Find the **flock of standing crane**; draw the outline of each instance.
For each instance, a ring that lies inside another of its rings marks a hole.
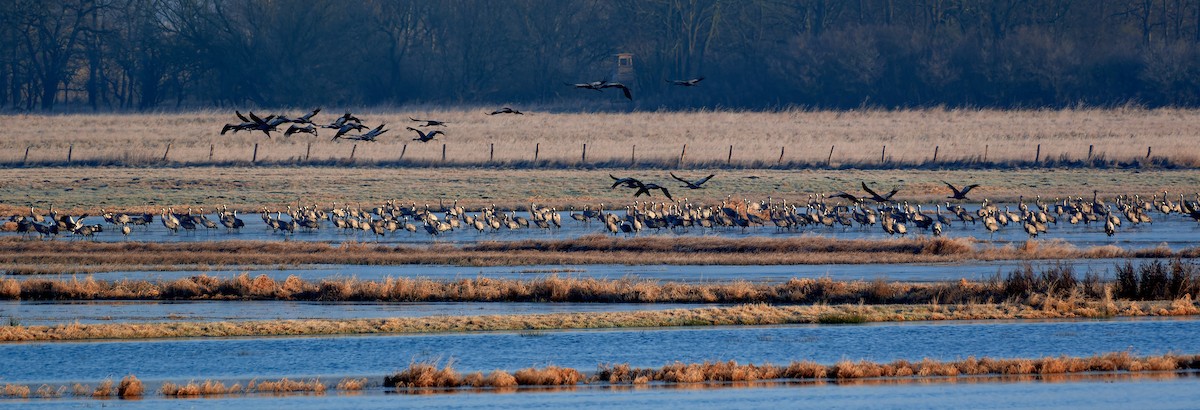
[[[796,231],[803,228],[880,229],[890,235],[905,235],[911,232],[938,236],[957,223],[965,230],[980,227],[991,234],[1009,227],[1021,227],[1032,239],[1059,224],[1097,224],[1110,237],[1124,224],[1152,223],[1152,214],[1177,214],[1200,222],[1200,194],[1190,201],[1181,193],[1176,201],[1166,192],[1146,200],[1137,195],[1120,195],[1106,203],[1094,190],[1091,201],[1078,196],[1046,202],[1039,196],[1027,203],[1023,197],[1014,205],[1000,205],[985,199],[977,209],[969,210],[962,204],[973,185],[960,189],[946,183],[952,189],[947,201],[932,204],[933,210],[893,199],[900,187],[882,196],[863,183],[863,197],[841,192],[830,195],[811,195],[803,202],[725,198],[718,206],[671,198],[664,187],[634,179],[613,177],[612,188],[624,186],[648,195],[650,190],[661,190],[667,201],[639,201],[614,209],[602,204],[564,211],[531,203],[526,209],[499,210],[495,205],[471,212],[456,203],[431,207],[391,200],[375,207],[332,206],[327,207],[295,205],[278,210],[263,208],[259,214],[265,228],[284,235],[332,228],[344,233],[383,237],[398,233],[427,234],[435,237],[462,230],[474,230],[482,233],[533,228],[548,230],[563,228],[562,218],[572,218],[585,227],[596,221],[609,233],[631,235],[650,230],[672,232],[694,228],[717,230],[723,228],[746,230],[761,227],[773,227],[779,231]],[[44,216],[31,206],[28,214],[11,216],[0,226],[0,230],[47,239],[69,234],[86,239],[112,228],[128,237],[135,232],[131,227],[146,229],[156,221],[172,233],[222,230],[235,233],[247,226],[237,212],[221,206],[211,215],[201,208],[180,213],[165,207],[157,213],[121,213],[99,210],[105,224],[84,222],[91,215],[61,215],[52,208]],[[699,188],[714,175],[692,182],[671,174],[690,188]]]

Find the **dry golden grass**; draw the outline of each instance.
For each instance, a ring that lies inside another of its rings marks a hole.
[[[931,159],[936,144],[940,161],[983,160],[986,148],[988,161],[1033,160],[1037,144],[1042,144],[1041,159],[1069,158],[1085,159],[1090,145],[1094,145],[1094,156],[1115,159],[1144,158],[1149,145],[1156,155],[1178,161],[1195,159],[1186,139],[1196,135],[1200,111],[1180,109],[970,110],[932,108],[915,110],[740,112],[537,113],[506,117],[482,115],[483,110],[453,109],[416,112],[359,112],[370,124],[389,123],[394,131],[376,143],[331,142],[328,138],[304,137],[267,139],[260,133],[219,134],[220,126],[236,118],[224,110],[172,114],[0,116],[0,127],[9,131],[0,146],[0,162],[20,164],[30,147],[28,162],[65,163],[68,149],[73,146],[72,160],[84,163],[120,163],[138,165],[159,163],[170,143],[169,163],[249,163],[256,143],[260,162],[300,163],[308,154],[310,162],[340,163],[349,159],[352,150],[358,163],[399,162],[402,151],[408,163],[440,163],[444,142],[448,160],[463,163],[487,163],[494,143],[494,162],[512,165],[531,164],[536,143],[540,161],[564,165],[580,164],[582,144],[587,143],[587,163],[630,163],[635,144],[637,164],[675,164],[684,143],[688,145],[685,165],[726,164],[730,145],[735,146],[731,163],[742,166],[773,165],[780,159],[780,146],[786,146],[784,162],[824,164],[833,145],[833,164],[878,163],[884,144],[890,162],[921,163]],[[410,114],[447,120],[446,136],[434,143],[422,144],[411,141],[411,133],[403,130]],[[316,119],[322,123],[333,118],[324,112]]]
[[[448,364],[444,367],[439,369],[434,363],[413,363],[406,369],[392,376],[385,377],[383,384],[386,387],[413,388],[449,388],[456,387],[466,384],[459,373],[454,370],[452,364]]]
[[[409,318],[324,320],[287,320],[220,322],[187,322],[120,324],[116,323],[90,324],[75,323],[51,326],[16,326],[0,327],[0,341],[31,341],[255,336],[457,332],[614,328],[818,323],[821,315],[842,314],[861,316],[868,322],[934,320],[1037,319],[1048,318],[1099,318],[1117,316],[1153,316],[1176,313],[1168,308],[1179,303],[1172,301],[1103,301],[1078,298],[1055,299],[1055,304],[1046,304],[1042,298],[1034,302],[892,305],[831,305],[771,306],[759,304],[730,307],[594,313],[569,313],[526,315],[456,316]],[[1184,315],[1200,314],[1200,308],[1193,301]]]
[[[15,398],[28,398],[31,392],[30,386],[16,384],[6,383],[3,387],[2,393],[4,397]]]
[[[125,399],[141,397],[145,391],[142,383],[135,375],[129,375],[121,379],[118,387],[117,394],[120,397]]]
[[[97,397],[107,397],[112,396],[115,392],[114,387],[114,383],[110,377],[99,384],[99,386],[93,391],[92,396]]]
[[[858,303],[881,304],[970,303],[989,300],[1008,300],[1048,310],[1071,310],[1078,300],[1111,302],[1114,289],[1121,299],[1173,301],[1169,307],[1159,308],[1162,315],[1182,315],[1195,309],[1190,294],[1200,294],[1200,266],[1177,258],[1167,263],[1157,260],[1134,267],[1131,263],[1119,264],[1116,282],[1101,281],[1098,276],[1090,273],[1080,279],[1069,265],[1053,264],[1036,271],[1030,263],[979,283],[967,280],[934,282],[836,281],[829,278],[793,278],[783,283],[721,282],[665,282],[638,278],[604,279],[550,276],[526,280],[479,278],[442,281],[417,278],[388,278],[373,281],[354,278],[323,279],[312,283],[291,275],[280,283],[262,274],[252,279],[247,273],[222,279],[204,274],[166,281],[125,280],[103,281],[90,277],[62,279],[31,278],[17,283],[20,291],[1,297],[44,300],[136,299],[141,300],[295,300],[320,301],[469,302],[709,303]],[[820,323],[859,323],[866,320],[857,314],[831,314],[821,316]]]
[[[344,391],[358,391],[362,390],[367,386],[369,382],[367,378],[344,378],[335,385],[335,390]]]
[[[513,376],[517,384],[523,386],[559,386],[574,385],[580,382],[583,378],[583,374],[577,370],[568,368],[564,368],[552,365],[544,368],[528,368],[519,370],[513,374]]]
[[[278,393],[309,392],[319,394],[324,393],[328,387],[317,379],[305,380],[291,380],[287,378],[283,378],[279,380],[272,380],[257,382],[252,380],[247,386],[247,391],[263,393]]]
[[[448,367],[441,369],[427,363],[415,364],[395,375],[385,378],[385,386],[401,388],[508,387],[515,385],[526,386],[567,386],[579,383],[620,385],[625,384],[644,384],[651,380],[674,384],[689,384],[711,382],[748,382],[785,379],[798,380],[897,378],[916,378],[1003,375],[1049,375],[1094,372],[1133,372],[1189,370],[1200,367],[1200,355],[1187,356],[1171,355],[1135,357],[1125,351],[1086,357],[1047,357],[1032,359],[977,359],[973,357],[957,361],[940,361],[927,358],[917,362],[902,360],[886,363],[844,360],[829,366],[807,361],[795,361],[785,366],[769,364],[740,364],[734,361],[693,363],[676,362],[657,368],[634,368],[626,364],[602,365],[588,377],[578,370],[553,366],[521,369],[511,375],[501,370],[494,371],[486,378],[479,372],[462,376]]]

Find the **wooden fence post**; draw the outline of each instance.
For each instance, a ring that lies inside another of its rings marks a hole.
[[[535,143],[535,150],[534,161],[535,163],[538,159],[540,151],[540,143]]]
[[[23,160],[23,164],[27,162],[29,154],[30,148],[32,147],[28,146],[26,148]]]
[[[210,150],[209,157],[208,157],[210,164],[213,160],[215,147],[215,144],[210,144]]]
[[[1040,158],[1040,152],[1041,144],[1037,144],[1036,152],[1035,154],[1035,158],[1034,163],[1039,162]]]
[[[730,145],[727,158],[727,166],[730,165],[732,156],[733,149],[733,145]]]
[[[635,143],[632,147],[631,154],[631,166],[635,164],[636,164],[636,145]]]
[[[881,163],[885,163],[886,161],[886,145],[883,145],[882,151],[881,154]]]
[[[983,161],[986,162],[988,157],[988,151],[989,145],[985,144],[985,151],[983,157]]]
[[[305,162],[307,162],[309,160],[310,156],[312,143],[310,142],[307,143],[306,154],[304,158]]]
[[[1092,160],[1093,154],[1094,145],[1090,143],[1087,156],[1087,160],[1090,162]]]
[[[935,150],[933,156],[932,162],[935,163],[937,162],[938,153],[939,153],[940,146],[936,145],[935,146]]]
[[[785,146],[781,146],[781,149],[779,158],[777,161],[777,165],[781,164],[784,156],[785,150]]]
[[[1152,150],[1152,147],[1150,146],[1148,146],[1147,150],[1146,159],[1150,159]]]
[[[684,144],[682,148],[681,153],[679,159],[677,163],[677,167],[680,167],[685,157],[687,144]]]
[[[830,166],[833,153],[836,146],[837,145],[831,145],[831,148],[828,156],[827,159],[826,165],[829,166]]]
[[[586,163],[586,154],[587,144],[583,142],[582,147],[581,162]]]
[[[162,160],[164,162],[166,162],[168,158],[168,156],[172,143],[169,142],[165,150]]]
[[[252,159],[252,163],[256,163],[257,161],[257,156],[259,143],[255,143],[253,151]]]
[[[406,152],[407,144],[404,144],[402,147],[402,151],[400,155],[399,160],[401,160],[402,161],[404,157]]]
[[[446,145],[444,142],[442,145],[442,162],[445,162],[446,160]]]
[[[352,151],[349,158],[350,161],[354,161],[355,156],[357,147],[357,143],[352,146]]]
[[[70,144],[69,147],[67,158],[67,162],[69,163],[72,162],[73,146],[73,144]]]
[[[489,162],[492,162],[494,159],[494,143],[489,143]]]

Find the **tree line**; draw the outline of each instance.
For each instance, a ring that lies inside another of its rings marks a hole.
[[[140,110],[188,107],[527,103],[585,109],[682,109],[710,107],[759,109],[798,106],[825,108],[950,106],[1012,108],[1094,105],[1200,106],[1200,0],[451,0],[11,0],[0,3],[0,106],[7,111]],[[600,80],[609,76],[621,51],[634,54],[633,103],[613,94],[576,90],[562,83]],[[706,76],[700,87],[678,88],[663,80]]]

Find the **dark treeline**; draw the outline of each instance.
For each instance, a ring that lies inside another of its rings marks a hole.
[[[1090,105],[1200,106],[1200,0],[507,0],[411,1],[391,0],[11,0],[0,2],[0,107],[21,111],[75,109],[122,110],[241,105],[275,106],[526,103],[607,109],[716,107],[767,108],[795,105],[826,108],[952,106],[989,107],[1056,107]],[[618,51],[635,54],[634,102],[628,104],[618,93],[575,90],[562,83],[599,80],[611,75]],[[663,80],[707,76],[699,88],[672,87]]]

